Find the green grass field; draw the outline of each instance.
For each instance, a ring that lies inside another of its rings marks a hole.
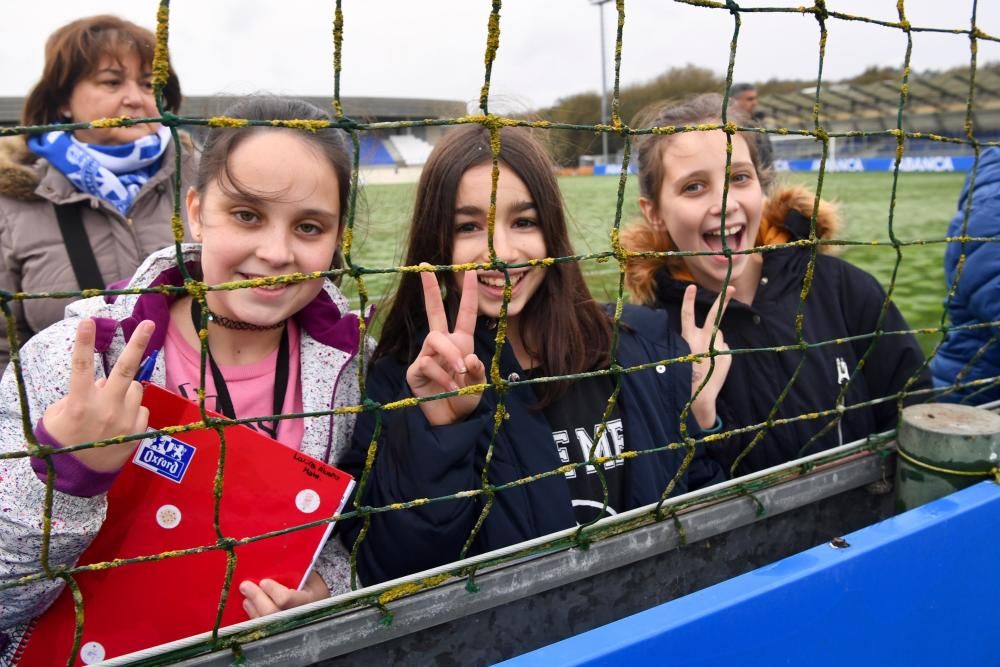
[[[963,174],[938,174],[900,173],[892,226],[898,241],[927,243],[904,247],[896,275],[894,299],[914,329],[940,326],[944,290],[942,262],[945,244],[932,242],[944,237],[964,178]],[[841,256],[875,275],[888,289],[897,260],[896,250],[890,245],[889,222],[892,176],[886,173],[831,173],[824,176],[823,197],[840,203],[845,225],[840,237],[846,240],[886,244],[848,247]],[[354,262],[369,268],[399,265],[416,186],[412,185],[375,185],[364,188],[364,203],[359,212]],[[578,254],[610,250],[609,231],[615,221],[618,179],[613,177],[565,177],[560,180],[571,222],[571,231]],[[583,267],[596,298],[611,301],[617,295],[618,273],[616,263],[591,261]],[[392,287],[392,276],[378,275],[365,278],[371,298],[378,304]],[[636,179],[629,179],[622,214],[623,224],[638,216]],[[816,189],[816,174],[784,174],[786,183],[799,183]],[[921,342],[928,351],[938,337],[924,336]],[[349,295],[357,294],[348,278],[343,286]]]

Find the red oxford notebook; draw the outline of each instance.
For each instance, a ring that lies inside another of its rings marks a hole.
[[[214,544],[218,538],[213,527],[214,481],[221,446],[216,430],[208,429],[143,440],[108,492],[108,516],[93,542],[78,561],[82,565]],[[226,551],[216,550],[164,560],[133,564],[75,575],[84,599],[85,620],[81,645],[74,664],[88,664],[211,630],[215,622],[226,570]],[[242,425],[225,428],[227,446],[220,522],[223,536],[241,539],[326,518],[340,512],[353,486],[353,479],[342,471],[293,450],[248,427]],[[330,523],[238,546],[233,584],[222,617],[222,626],[247,620],[238,586],[241,581],[271,578],[288,587],[300,587],[334,526]],[[53,605],[36,620],[26,637],[18,664],[25,666],[65,664],[72,646],[74,627],[73,602],[66,588]],[[198,406],[156,385],[146,385],[143,403],[150,411],[150,429],[200,421]]]

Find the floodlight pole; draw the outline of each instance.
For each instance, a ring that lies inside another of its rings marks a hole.
[[[605,28],[603,16],[603,6],[611,0],[589,0],[592,5],[598,6],[599,12],[600,36],[601,89],[600,107],[601,119],[602,124],[608,124],[606,69]],[[603,165],[608,165],[608,137],[606,132],[601,132],[602,144]]]

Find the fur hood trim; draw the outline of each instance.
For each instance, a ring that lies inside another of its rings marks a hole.
[[[0,138],[0,194],[16,200],[29,202],[43,200],[35,191],[44,173],[44,162],[27,148],[26,134]],[[182,151],[186,154],[193,154],[196,149],[194,142],[188,133],[180,131],[179,134]]]
[[[785,243],[802,237],[785,227],[785,221],[791,211],[796,211],[807,219],[811,218],[816,198],[814,193],[802,186],[776,188],[765,202],[755,247]],[[634,257],[628,260],[626,272],[626,286],[633,302],[653,306],[656,301],[656,273],[666,265],[675,274],[684,269],[680,258]],[[644,220],[626,227],[621,234],[621,243],[624,249],[630,252],[661,252],[675,250],[674,245],[664,230],[653,229]],[[818,238],[827,240],[836,238],[841,229],[841,220],[837,204],[821,199],[817,213],[816,230]],[[827,255],[834,252],[837,246],[820,245],[819,250]]]
[[[0,194],[22,201],[31,201],[40,199],[34,191],[40,181],[40,175],[36,165],[38,158],[27,148],[25,135],[19,135],[0,138]]]
[[[802,186],[791,186],[778,189],[767,198],[762,216],[762,228],[765,221],[769,224],[784,228],[784,222],[791,210],[795,210],[808,219],[811,218],[816,196],[814,192]],[[816,224],[817,238],[825,240],[836,239],[841,230],[842,222],[838,203],[820,199]],[[825,254],[834,253],[837,246],[822,245],[819,250]]]

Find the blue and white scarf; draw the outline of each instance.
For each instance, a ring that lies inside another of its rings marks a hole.
[[[68,131],[53,131],[28,138],[28,147],[35,154],[45,159],[68,178],[78,190],[106,200],[125,216],[142,186],[158,171],[161,158],[169,143],[171,136],[168,128],[161,126],[156,133],[147,135],[127,144],[108,146],[82,143]]]

